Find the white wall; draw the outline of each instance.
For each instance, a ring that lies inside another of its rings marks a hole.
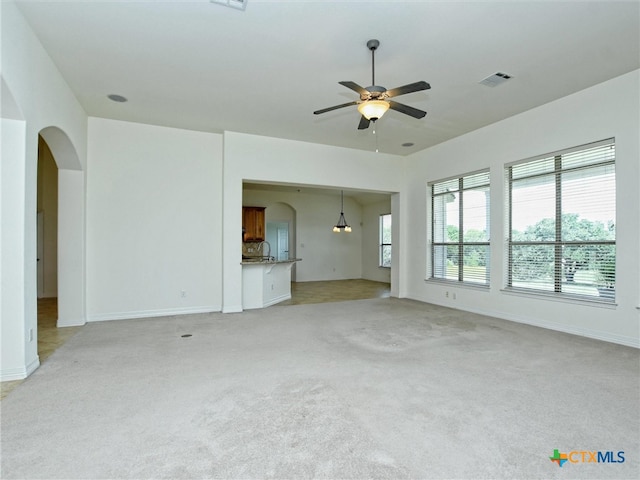
[[[58,156],[55,148],[49,143],[59,167],[76,169],[81,172],[85,164],[87,116],[62,77],[13,2],[1,2],[2,86],[3,96],[8,92],[12,98],[13,112],[19,111],[21,126],[3,121],[2,140],[3,145],[2,198],[3,209],[10,209],[8,216],[2,215],[3,233],[2,290],[0,294],[2,306],[2,363],[0,379],[5,380],[25,377],[38,366],[37,336],[36,221],[36,200],[38,133],[48,127],[57,126],[72,146],[70,159]],[[72,184],[73,192],[60,189],[60,195],[80,200],[80,204],[72,213],[81,215],[64,219],[68,212],[61,203],[59,219],[72,227],[64,231],[61,244],[74,246],[75,250],[64,258],[74,258],[74,268],[79,262],[82,268],[72,270],[59,278],[58,286],[71,293],[59,307],[59,316],[64,319],[79,312],[80,321],[84,321],[84,243],[83,236],[84,186],[82,181]],[[4,150],[5,142],[22,146]],[[59,256],[59,270],[63,267]]]
[[[344,198],[344,209],[345,217],[354,230],[349,234],[344,233],[336,234],[331,230],[338,220],[340,212],[340,197],[335,195],[326,195],[310,193],[294,193],[257,190],[244,190],[243,196],[245,205],[268,207],[265,212],[267,217],[271,216],[269,206],[284,202],[296,210],[296,236],[295,255],[303,260],[296,264],[296,282],[353,279],[362,277],[361,247],[362,243],[361,206],[348,197]]]
[[[18,201],[24,194],[24,147],[25,121],[1,118],[2,139],[0,143],[2,159],[0,163],[0,213],[2,221],[0,235],[0,337],[1,341],[0,356],[0,380],[11,380],[23,378],[37,367],[37,356],[31,357],[27,364],[27,338],[24,329],[33,328],[33,322],[25,322],[25,312],[24,297],[25,293],[24,248],[24,201]]]
[[[359,189],[385,192],[399,192],[402,186],[404,161],[402,157],[301,142],[230,132],[224,132],[224,204],[223,219],[224,223],[223,256],[224,267],[223,312],[241,311],[241,266],[238,261],[241,256],[241,247],[237,232],[241,231],[242,180],[286,183],[303,185]],[[297,244],[306,243],[303,238],[297,238]],[[303,255],[298,247],[297,256]],[[331,225],[337,220],[330,219]]]
[[[640,201],[640,114],[640,72],[638,70],[415,154],[408,160],[407,177],[407,204],[412,211],[404,216],[412,221],[405,224],[407,248],[413,257],[413,262],[404,262],[402,274],[406,279],[406,296],[419,300],[487,314],[508,319],[640,347],[639,315],[640,295],[640,224],[638,212]],[[503,170],[506,163],[611,137],[616,138],[617,226],[617,307],[608,308],[509,294],[500,290],[505,286],[503,238],[505,239]],[[428,182],[477,170],[491,168],[491,203],[492,275],[490,292],[425,282],[427,266],[427,211],[426,190]],[[457,292],[456,300],[443,296],[446,290]]]
[[[391,196],[389,199],[384,201],[362,206],[362,230],[363,234],[362,247],[362,278],[369,280],[390,283],[391,279],[391,268],[379,267],[379,229],[380,215],[391,213]]]
[[[89,133],[87,200],[87,312],[89,321],[221,310],[222,166],[222,135],[95,118],[89,118]],[[240,231],[238,227],[236,238],[239,243]]]

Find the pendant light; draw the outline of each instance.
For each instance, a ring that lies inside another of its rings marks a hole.
[[[343,192],[341,189],[341,211],[338,223],[333,227],[333,232],[338,233],[342,231],[348,233],[352,231],[351,226],[348,225],[344,216],[343,209]]]

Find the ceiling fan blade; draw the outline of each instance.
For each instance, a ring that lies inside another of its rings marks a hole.
[[[418,91],[430,89],[430,85],[424,81],[420,81],[414,83],[395,88],[387,91],[386,93],[386,97],[389,98],[410,93]]]
[[[360,102],[357,101],[354,101],[346,103],[330,107],[315,111],[313,113],[317,115],[341,108],[356,105]]]
[[[389,107],[394,110],[408,115],[418,119],[424,117],[427,113],[427,112],[402,104],[393,101],[389,101]]]
[[[369,91],[354,82],[350,81],[340,81],[338,83],[344,86],[353,90],[362,95],[369,95],[370,93]]]
[[[359,130],[367,129],[368,128],[370,124],[370,120],[369,120],[363,115],[362,114],[358,127]]]

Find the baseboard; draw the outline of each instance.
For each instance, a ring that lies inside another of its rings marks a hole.
[[[453,306],[450,304],[440,303],[433,301],[427,301],[411,297],[405,297],[415,300],[464,311],[502,319],[516,323],[524,324],[561,332],[608,342],[636,348],[640,348],[640,339],[632,337],[589,329],[569,326],[553,322],[531,319],[523,316],[507,314],[500,312],[468,307]]]
[[[83,318],[79,319],[69,320],[62,320],[58,318],[56,326],[59,328],[69,327],[73,327],[82,326],[86,324],[86,322]]]
[[[275,298],[264,304],[264,307],[266,307],[274,305],[283,301],[290,300],[292,297],[290,293],[289,294],[285,294]]]
[[[0,381],[10,381],[21,380],[26,378],[32,373],[40,366],[39,357],[36,357],[34,361],[24,367],[21,367],[9,369],[4,369],[0,370]]]
[[[239,313],[243,311],[243,309],[242,305],[238,305],[240,306],[226,306],[222,307],[222,313]]]
[[[87,315],[87,322],[93,322],[117,320],[122,320],[140,318],[158,317],[180,315],[204,313],[220,312],[221,310],[220,306],[203,306],[199,307],[190,307],[166,309],[140,311],[120,312],[101,314]]]

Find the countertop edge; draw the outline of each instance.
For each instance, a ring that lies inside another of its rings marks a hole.
[[[273,265],[298,262],[303,260],[300,258],[295,258],[293,259],[282,260],[272,261],[240,261],[241,265]]]

